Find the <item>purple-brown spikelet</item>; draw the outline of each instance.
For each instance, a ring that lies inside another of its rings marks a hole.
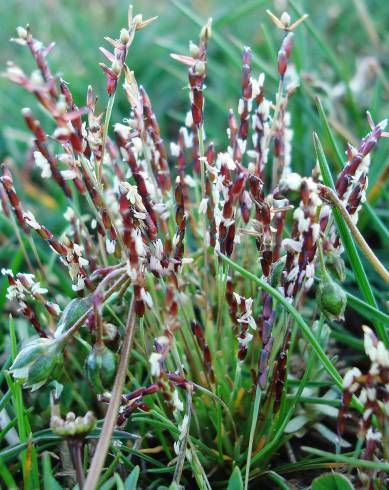
[[[71,199],[71,191],[65,180],[59,170],[57,161],[55,157],[51,152],[48,147],[48,143],[47,138],[45,134],[41,128],[39,121],[35,119],[30,108],[26,108],[22,110],[26,123],[29,128],[33,133],[35,137],[35,143],[36,147],[44,158],[48,161],[50,168],[52,174],[54,179],[61,188],[67,197]]]
[[[8,200],[6,191],[4,185],[0,185],[0,195],[1,207],[2,211],[7,218],[9,218],[11,215],[8,205]],[[0,182],[1,183],[2,183],[1,179]]]
[[[348,160],[341,173],[337,177],[335,186],[337,194],[340,199],[355,223],[358,221],[358,214],[360,207],[366,199],[366,191],[368,183],[368,175],[370,164],[370,154],[379,142],[380,138],[389,136],[385,131],[387,120],[384,120],[377,124],[373,122],[368,112],[368,119],[371,130],[362,140],[357,149],[349,144],[347,148],[347,154]],[[326,243],[331,249],[339,254],[343,249],[333,224],[329,232],[330,238]],[[322,207],[320,214],[320,227],[322,232],[325,232],[329,219],[330,209],[327,205]]]
[[[42,338],[48,338],[46,331],[43,327],[34,309],[34,304],[42,304],[49,315],[54,318],[58,317],[61,311],[57,304],[48,300],[45,296],[48,290],[42,287],[33,274],[29,274],[19,273],[14,275],[11,270],[6,269],[2,269],[1,274],[7,277],[9,285],[7,292],[7,299],[14,300],[18,303],[19,310],[23,315],[33,326],[38,334]]]
[[[232,280],[231,277],[228,277],[226,283],[226,291],[225,295],[227,302],[229,306],[229,314],[234,324],[234,325],[238,325],[237,318],[238,309],[238,305],[237,300],[234,294],[234,285]]]
[[[215,377],[212,365],[212,357],[211,352],[207,343],[205,339],[204,334],[202,328],[198,322],[192,320],[191,324],[191,328],[194,335],[203,354],[203,362],[207,373],[210,379],[213,384],[215,381]]]
[[[184,255],[184,241],[186,228],[186,224],[187,220],[185,210],[185,201],[184,197],[183,186],[181,182],[181,177],[177,177],[175,192],[176,208],[176,213],[175,218],[177,227],[175,236],[173,242],[175,246],[174,259],[175,262],[174,267],[175,272],[178,272],[181,265],[182,259]]]
[[[293,227],[290,239],[284,239],[283,245],[287,251],[286,260],[283,276],[283,284],[285,295],[291,298],[295,298],[299,291],[302,291],[303,282],[305,281],[305,290],[309,290],[313,283],[314,273],[314,267],[313,262],[315,257],[320,230],[320,226],[317,222],[317,212],[321,202],[319,197],[316,183],[310,178],[304,178],[301,183],[300,194],[301,192],[301,200],[300,205],[294,212],[294,220]]]
[[[282,398],[285,392],[284,387],[285,387],[287,372],[287,367],[288,353],[290,342],[291,331],[289,329],[283,343],[281,348],[277,356],[274,368],[273,382],[274,398],[273,412],[276,413],[279,411],[281,404]]]
[[[239,121],[239,127],[235,137],[235,129],[230,126],[230,136],[233,137],[233,152],[232,157],[237,166],[239,171],[242,172],[243,168],[241,167],[243,156],[246,152],[247,140],[249,132],[249,123],[252,106],[252,94],[253,96],[251,73],[251,49],[246,47],[245,47],[243,51],[241,84],[242,92],[238,107]],[[231,118],[230,122],[233,126],[236,123]]]
[[[171,180],[169,168],[167,160],[167,156],[163,140],[161,138],[160,129],[155,115],[152,109],[150,100],[143,86],[141,86],[139,90],[142,101],[145,128],[153,144],[154,145],[150,145],[152,152],[151,163],[152,167],[155,172],[157,182],[163,192],[168,192],[171,187]]]
[[[25,233],[29,233],[29,227],[24,219],[23,212],[20,201],[17,195],[13,184],[13,180],[12,175],[9,169],[4,165],[2,167],[3,174],[0,178],[0,181],[5,192],[7,196],[12,209],[20,226],[21,226]]]
[[[249,179],[249,186],[255,209],[256,224],[258,233],[256,237],[256,245],[261,257],[260,261],[263,275],[267,282],[270,278],[271,267],[273,262],[273,240],[271,228],[271,210],[269,204],[265,201],[262,184],[258,177],[251,175]],[[272,306],[273,301],[269,293],[263,291],[261,294],[262,312],[257,320],[260,338],[262,343],[262,349],[259,357],[258,370],[258,382],[262,389],[266,384],[268,368],[268,361],[273,342],[272,333],[272,328],[275,316]]]
[[[278,55],[278,72],[282,80],[284,76],[288,65],[288,61],[290,57],[293,46],[293,33],[289,32],[284,38],[280,49]]]

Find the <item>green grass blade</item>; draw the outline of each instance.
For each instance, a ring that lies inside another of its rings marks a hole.
[[[44,490],[60,490],[62,488],[55,478],[53,472],[51,461],[50,453],[45,451],[42,456],[43,479],[43,484]]]
[[[13,393],[14,408],[18,422],[17,424],[19,437],[21,442],[25,442],[28,446],[31,435],[31,429],[26,411],[24,406],[22,388],[18,382],[13,383],[9,375],[7,380],[10,389]],[[30,454],[28,450],[22,455],[23,467],[23,475],[25,486],[25,488],[37,488],[39,485],[39,473],[37,456],[35,447],[32,446]],[[9,323],[11,342],[11,351],[12,359],[15,359],[17,352],[17,342],[13,319],[10,315]]]
[[[239,3],[236,4],[236,8],[230,9],[225,13],[216,18],[213,23],[213,26],[219,28],[226,25],[236,22],[240,18],[252,13],[253,12],[260,12],[260,6],[266,2],[266,0],[250,0],[245,2]]]
[[[139,466],[135,466],[130,474],[126,479],[124,483],[124,486],[125,490],[136,490],[137,486],[138,478],[139,478],[140,470]]]
[[[370,461],[362,459],[359,459],[347,456],[324,451],[314,448],[303,446],[302,445],[301,450],[307,453],[328,458],[331,461],[343,463],[351,467],[365,468],[370,469],[381,470],[389,472],[389,464],[387,461],[386,463],[379,461]]]
[[[0,462],[0,476],[2,480],[3,480],[5,484],[5,488],[9,490],[18,489],[19,487],[15,481],[11,473],[7,467],[4,463]]]
[[[274,471],[269,471],[267,474],[268,478],[277,485],[277,487],[283,490],[289,490],[291,487],[288,485],[287,480],[280,475]]]
[[[245,482],[244,486],[245,490],[248,490],[249,477],[253,445],[256,425],[257,423],[260,404],[261,396],[261,390],[258,384],[257,384],[256,388],[254,405],[253,408],[251,425],[249,439],[249,444],[248,448],[246,465],[245,476]]]
[[[367,303],[377,309],[377,304],[371,287],[359,256],[352,236],[346,224],[337,209],[332,209],[336,225],[356,280],[361,291]],[[326,157],[318,136],[314,132],[314,144],[322,175],[324,184],[333,189],[335,188],[334,183]],[[381,323],[376,322],[375,327],[378,335],[385,344],[389,349],[389,336]]]
[[[3,409],[11,398],[12,397],[12,393],[10,389],[9,388],[5,395],[1,398],[0,403],[0,412]]]
[[[367,319],[372,321],[372,319],[383,322],[385,324],[389,325],[389,315],[381,311],[354,295],[350,293],[346,292],[347,300],[347,304]]]
[[[267,444],[258,452],[255,455],[253,459],[253,463],[262,459],[268,453],[276,451],[280,443],[281,438],[289,421],[295,412],[296,407],[301,398],[303,391],[309,380],[314,362],[316,358],[315,354],[311,353],[309,359],[308,363],[303,376],[298,386],[296,393],[292,397],[285,415],[280,414],[276,423],[277,424],[275,432],[271,437]]]

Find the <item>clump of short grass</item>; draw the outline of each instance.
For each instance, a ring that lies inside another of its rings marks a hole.
[[[6,427],[9,445],[2,452],[1,475],[9,487],[22,480],[27,488],[52,484],[92,489],[105,485],[152,488],[158,485],[245,488],[260,479],[264,484],[288,487],[284,475],[314,468],[322,472],[341,463],[360,472],[351,478],[383,489],[388,464],[385,453],[387,414],[384,408],[388,370],[388,338],[383,323],[388,318],[377,307],[352,237],[386,283],[387,270],[357,233],[356,225],[367,187],[371,153],[385,136],[386,120],[376,124],[368,114],[370,131],[357,147],[348,146],[346,163],[334,183],[320,142],[315,134],[316,164],[308,177],[294,171],[292,158],[293,122],[288,109],[299,86],[291,67],[295,29],[306,19],[305,15],[293,21],[287,12],[279,18],[267,12],[282,35],[277,57],[278,89],[273,96],[266,91],[266,75],[252,72],[250,47],[243,48],[240,95],[236,110],[226,108],[228,147],[219,149],[208,139],[204,110],[208,64],[207,50],[212,38],[212,19],[201,28],[198,43],[189,43],[189,54],[171,55],[187,69],[190,108],[175,141],[166,146],[150,98],[128,66],[133,39],[155,19],[145,19],[130,8],[127,23],[116,39],[106,38],[109,48],[99,48],[107,61],[100,64],[107,81],[107,103],[101,112],[91,85],[87,88],[85,107],[76,107],[69,84],[51,72],[47,59],[53,45],[46,47],[33,37],[30,27],[18,27],[16,42],[28,48],[38,67],[30,76],[14,63],[8,63],[6,77],[35,95],[40,108],[53,120],[54,130],[47,135],[36,112],[27,107],[21,111],[34,139],[33,156],[42,178],[52,180],[68,201],[66,233],[57,237],[18,199],[11,168],[4,164],[0,188],[4,215],[8,217],[18,238],[28,273],[1,272],[9,279],[7,298],[31,324],[36,334],[18,349],[14,324],[10,320],[12,351],[4,376],[8,387],[0,403],[16,416]],[[367,378],[354,369],[343,380],[329,343],[331,321],[343,322],[348,296],[342,289],[345,249],[365,300],[350,298],[374,317],[376,333],[365,327],[365,345],[372,364]],[[29,403],[42,393],[44,410],[39,431],[32,432],[23,399],[22,385],[32,391],[23,393]],[[345,416],[349,407],[361,413],[371,410],[358,435],[345,440]],[[123,88],[129,101],[128,117],[114,125],[111,118],[117,92]],[[58,275],[47,259],[41,257],[35,240],[43,241],[58,261]],[[299,436],[315,447],[318,433],[333,452],[299,445]],[[319,110],[328,134],[332,136],[320,102]],[[340,454],[340,450],[354,445],[353,453]],[[71,286],[65,295],[61,280]],[[351,395],[359,391],[364,394],[358,399]]]

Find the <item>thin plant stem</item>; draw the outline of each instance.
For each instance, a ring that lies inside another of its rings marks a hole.
[[[33,253],[36,261],[39,268],[40,273],[41,277],[40,279],[43,280],[45,276],[44,269],[38,253],[38,251],[36,247],[35,242],[32,236],[30,234],[28,238],[30,246]]]
[[[23,240],[18,227],[12,214],[11,215],[11,222],[16,236],[20,245],[23,254],[27,264],[29,271],[33,274],[35,272],[32,265],[27,253],[27,251],[23,242]]]
[[[248,450],[247,455],[247,459],[245,475],[245,483],[244,488],[247,490],[248,488],[249,477],[251,461],[252,452],[254,439],[255,430],[258,417],[259,410],[261,397],[261,390],[258,383],[256,386],[255,398],[252,416],[251,426],[250,430]]]
[[[116,422],[127,371],[128,360],[131,348],[135,326],[135,302],[133,297],[129,309],[124,337],[119,364],[117,371],[109,405],[104,421],[101,433],[91,464],[85,484],[85,490],[95,490],[97,486],[102,469],[104,464],[111,440],[112,435]]]
[[[332,189],[321,184],[320,186],[324,199],[337,209],[347,224],[352,234],[365,256],[376,271],[384,280],[385,282],[389,284],[389,273],[373,252],[366,241],[353,222],[347,210],[341,201]]]
[[[110,120],[111,119],[112,109],[114,104],[116,92],[114,92],[109,98],[106,111],[103,130],[101,158],[98,165],[97,172],[98,183],[101,184],[102,178],[102,174],[103,164],[105,152],[106,143],[108,132]]]
[[[208,255],[207,232],[207,216],[204,212],[203,223],[203,242],[204,264],[204,286],[205,308],[205,325],[207,325],[208,319],[208,293],[209,289],[208,274]],[[204,156],[204,136],[203,123],[197,128],[199,144],[199,149],[201,188],[201,200],[206,199],[206,182]]]
[[[181,478],[186,455],[186,449],[188,444],[191,414],[192,410],[192,388],[190,385],[187,389],[187,404],[186,402],[187,407],[186,411],[187,421],[185,432],[182,440],[175,470],[173,478],[173,481],[179,485]]]
[[[82,460],[82,445],[81,441],[75,440],[77,441],[69,441],[68,443],[72,458],[74,467],[76,472],[76,476],[78,484],[80,490],[83,490],[85,482],[85,477],[83,469]]]

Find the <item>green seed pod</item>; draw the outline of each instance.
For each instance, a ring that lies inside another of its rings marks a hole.
[[[20,352],[11,366],[10,371],[15,379],[23,381],[25,387],[34,391],[38,389],[47,382],[57,377],[62,369],[63,359],[63,343],[56,339],[38,338],[29,342]]]
[[[116,355],[104,345],[95,345],[92,351],[89,355],[86,361],[88,378],[90,382],[98,393],[102,393],[106,390],[109,390],[112,386],[113,381],[116,373]]]
[[[55,334],[55,338],[60,338],[81,316],[90,308],[92,303],[90,295],[89,297],[83,298],[77,298],[72,300],[66,307],[63,311],[61,316],[58,322],[57,328]]]
[[[326,274],[319,283],[316,298],[320,309],[330,320],[340,320],[344,318],[344,313],[347,303],[347,298],[345,293],[341,287]]]

